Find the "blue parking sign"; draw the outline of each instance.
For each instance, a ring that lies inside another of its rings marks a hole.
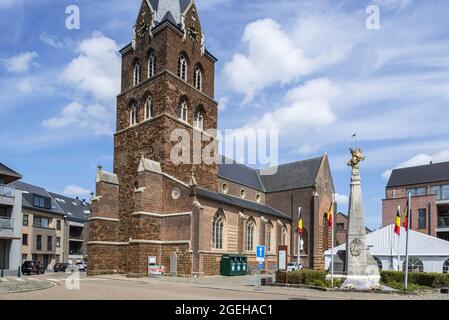
[[[258,264],[258,268],[259,270],[263,270],[264,269],[264,265],[263,262],[260,261]]]

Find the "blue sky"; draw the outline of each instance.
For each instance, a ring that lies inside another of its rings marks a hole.
[[[417,0],[324,1],[250,0],[197,0],[208,49],[219,59],[216,70],[216,98],[220,103],[219,129],[258,128],[279,128],[280,162],[289,162],[328,153],[330,158],[341,211],[347,212],[350,172],[346,164],[353,141],[351,135],[358,132],[358,141],[367,158],[361,168],[367,224],[374,229],[381,225],[381,203],[389,170],[394,168],[449,160],[448,120],[449,116],[449,26],[447,19],[449,8],[446,0],[421,1]],[[58,0],[0,0],[0,31],[3,36],[0,45],[0,140],[2,144],[0,161],[22,173],[26,182],[43,186],[52,191],[85,197],[89,190],[93,190],[96,167],[99,162],[108,170],[112,169],[115,98],[120,86],[120,58],[116,51],[129,42],[141,0]],[[81,13],[81,30],[65,29],[66,9],[70,4],[79,6]],[[380,9],[380,30],[368,30],[365,25],[366,7],[375,3]]]

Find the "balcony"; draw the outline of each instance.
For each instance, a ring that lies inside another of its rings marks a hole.
[[[438,219],[438,228],[449,228],[449,216],[439,216]]]
[[[12,187],[0,184],[0,204],[9,205],[14,205],[15,189],[16,188]]]
[[[9,217],[0,217],[0,230],[13,230],[14,228],[14,219]]]

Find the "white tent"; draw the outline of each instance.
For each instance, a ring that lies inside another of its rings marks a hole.
[[[444,240],[411,230],[409,236],[409,247],[410,267],[413,271],[434,272],[448,272],[449,264],[449,242]],[[404,266],[406,249],[406,230],[402,227],[400,238],[394,232],[394,225],[390,225],[367,235],[367,247],[369,251],[375,258],[382,270],[403,270]],[[331,250],[325,251],[325,259],[326,269],[329,268],[331,261]],[[346,243],[334,248],[334,254],[342,250],[346,250]]]

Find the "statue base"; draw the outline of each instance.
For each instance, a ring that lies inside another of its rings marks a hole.
[[[378,275],[372,275],[358,276],[352,275],[354,276],[346,276],[346,280],[345,280],[340,288],[343,289],[369,290],[377,289],[380,288],[380,276]]]

